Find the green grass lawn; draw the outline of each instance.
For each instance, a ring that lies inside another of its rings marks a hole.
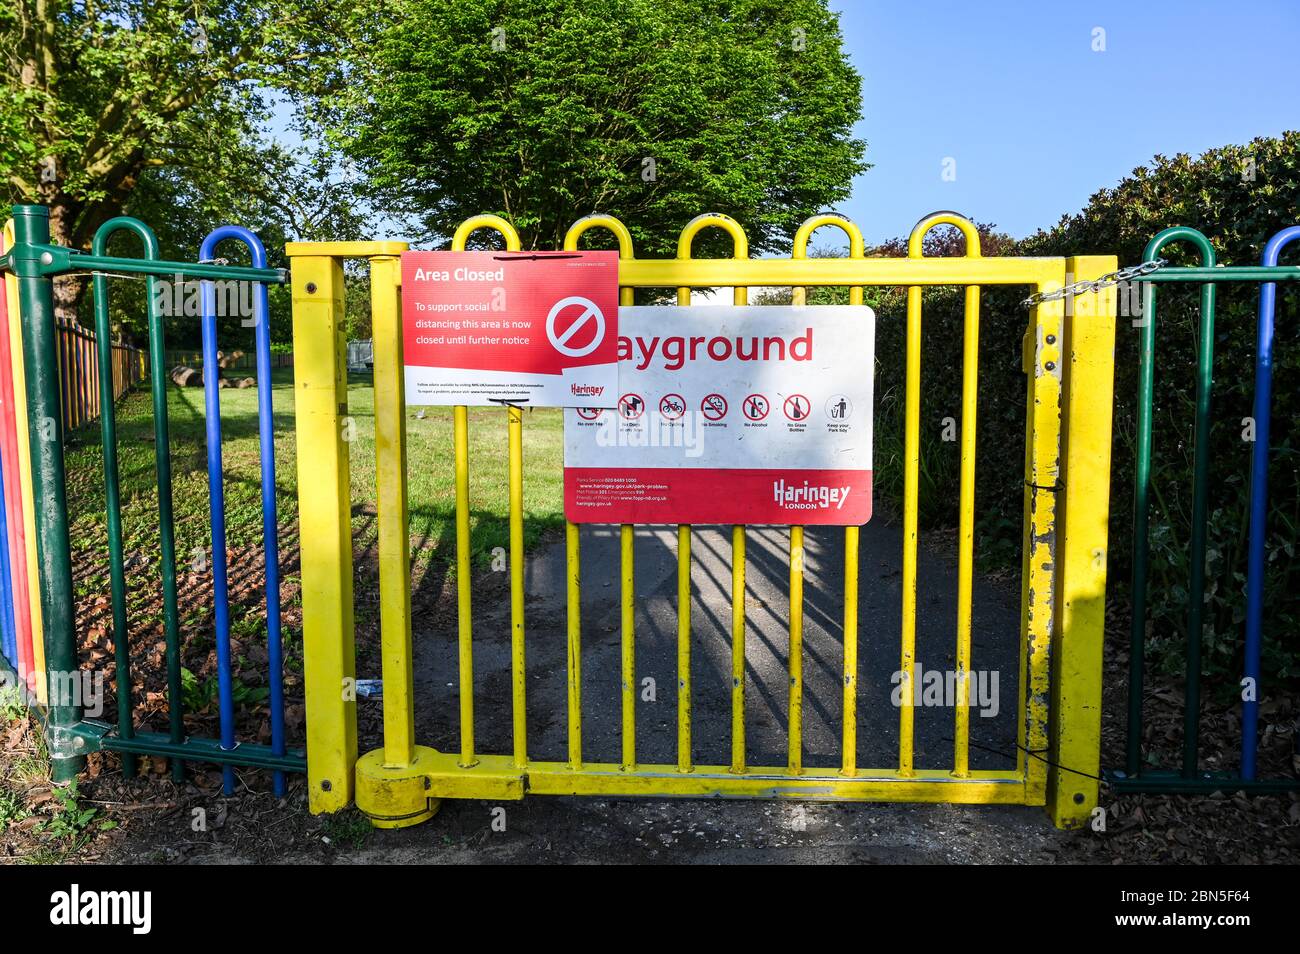
[[[231,636],[239,737],[267,741],[267,653],[257,395],[254,389],[220,391]],[[161,559],[151,393],[143,387],[122,398],[116,409],[133,709],[136,726],[165,730],[166,700]],[[203,390],[168,385],[168,401],[181,651],[188,731],[212,737],[216,731],[216,670]],[[79,649],[84,663],[103,668],[115,686],[103,458],[98,421],[69,435],[65,453]],[[429,408],[407,412],[410,531],[414,582],[439,581],[430,592],[435,599],[455,569],[455,503],[451,408]],[[301,603],[298,577],[297,461],[292,368],[273,372],[276,472],[287,710],[291,745],[301,742]],[[349,381],[348,409],[354,423],[349,444],[358,632],[372,630],[376,616],[374,407],[371,380],[359,377]],[[471,542],[477,564],[486,565],[494,547],[508,545],[507,410],[487,407],[470,411]],[[525,543],[531,546],[548,529],[562,525],[562,411],[525,411]]]
[[[454,485],[451,408],[426,408],[422,420],[415,409],[407,410],[408,482],[412,551],[418,566],[433,561],[454,562]],[[118,449],[124,533],[131,566],[158,568],[158,506],[151,396],[142,388],[126,396],[117,406]],[[178,562],[186,568],[195,554],[211,545],[203,390],[168,386],[168,407]],[[262,526],[256,389],[222,389],[223,464],[228,546],[233,552],[260,546]],[[78,596],[107,592],[105,501],[99,426],[97,422],[71,434],[65,456],[75,565],[79,565]],[[470,410],[472,545],[477,561],[486,562],[493,547],[507,545],[507,411],[484,407]],[[526,544],[532,545],[545,530],[562,525],[562,411],[541,409],[524,413]],[[349,412],[356,425],[350,445],[351,492],[357,544],[362,547],[373,541],[375,496],[374,393],[368,376],[349,380]],[[273,371],[277,496],[282,539],[296,538],[297,449],[295,440],[292,368]]]

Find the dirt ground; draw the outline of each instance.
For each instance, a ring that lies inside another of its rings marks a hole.
[[[220,795],[220,771],[201,766],[179,787],[161,773],[125,782],[112,756],[95,756],[78,804],[91,818],[71,834],[50,835],[50,818],[69,816],[39,777],[20,783],[30,814],[0,833],[0,859],[11,862],[62,860],[144,863],[933,863],[1096,864],[1152,863],[1295,863],[1300,860],[1300,797],[1290,796],[1185,798],[1102,794],[1106,831],[1057,832],[1039,808],[793,802],[529,797],[520,802],[447,801],[433,820],[412,829],[376,832],[356,810],[320,819],[306,813],[303,780],[293,778],[287,798],[275,799],[261,773],[240,774],[248,789],[229,799]],[[749,538],[747,736],[750,764],[783,764],[785,755],[786,537],[782,532],[754,530]],[[890,675],[897,667],[899,530],[883,519],[864,528],[861,556],[859,765],[890,764],[897,745],[897,712],[889,703]],[[675,761],[676,681],[675,533],[647,528],[637,536],[638,677],[656,680],[655,701],[638,702],[638,754],[643,762]],[[694,687],[697,763],[726,762],[729,696],[729,534],[703,527],[694,537]],[[583,534],[584,756],[592,761],[617,758],[619,632],[616,530]],[[835,765],[839,757],[839,621],[842,532],[809,532],[807,544],[805,764]],[[562,758],[565,744],[563,548],[550,540],[529,557],[527,586],[529,753],[534,758]],[[456,747],[455,599],[451,581],[435,570],[418,581],[412,596],[417,679],[417,736],[424,745]],[[976,586],[974,668],[999,672],[1002,703],[996,714],[971,719],[975,767],[1001,767],[1013,757],[1019,596],[1011,581],[983,580]],[[475,699],[479,752],[510,751],[508,598],[507,574],[485,571],[475,579]],[[918,657],[925,666],[950,667],[955,626],[955,571],[943,539],[928,541],[921,555]],[[1122,622],[1117,615],[1108,653],[1103,765],[1120,765],[1125,691]],[[1180,719],[1178,688],[1152,681],[1146,731],[1153,751],[1174,765]],[[1293,773],[1295,699],[1284,698],[1269,712],[1261,769],[1274,775]],[[941,768],[951,757],[951,709],[918,709],[917,765]],[[372,591],[358,586],[358,676],[379,676]],[[1210,706],[1204,720],[1207,766],[1232,765],[1233,753],[1213,740],[1234,738],[1231,711]],[[23,721],[13,721],[4,750],[6,777],[18,775],[39,744]],[[381,702],[362,699],[358,713],[363,751],[379,741]],[[363,579],[373,554],[360,552],[357,561]]]

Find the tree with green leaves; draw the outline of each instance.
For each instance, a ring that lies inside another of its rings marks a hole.
[[[141,180],[154,175],[156,190],[200,196],[209,208],[240,190],[277,200],[286,161],[258,132],[266,117],[270,90],[299,95],[319,93],[328,85],[336,52],[346,43],[359,16],[357,7],[316,0],[12,0],[0,9],[4,94],[0,99],[0,170],[9,202],[42,203],[49,208],[54,241],[84,250],[102,223],[126,210]],[[63,317],[71,317],[86,287],[83,281],[59,281],[57,305]]]
[[[356,53],[348,87],[323,103],[330,134],[365,174],[377,203],[392,214],[409,214],[425,238],[445,238],[470,214],[499,213],[516,225],[527,248],[556,248],[574,219],[595,212],[615,214],[629,226],[640,255],[672,255],[682,226],[700,212],[728,213],[743,224],[755,253],[780,248],[804,218],[848,196],[851,180],[864,169],[865,144],[851,135],[860,114],[860,78],[846,59],[837,18],[822,0],[467,0],[405,0]],[[729,253],[729,240],[710,230],[697,243],[702,254]]]

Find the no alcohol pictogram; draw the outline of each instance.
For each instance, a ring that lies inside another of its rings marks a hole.
[[[747,396],[742,404],[742,410],[746,418],[752,421],[760,421],[766,418],[770,410],[770,404],[765,396],[758,394],[752,394]]]
[[[800,394],[792,394],[786,398],[783,404],[783,412],[788,419],[795,422],[804,421],[808,416],[811,406],[808,398]]]
[[[712,393],[703,398],[701,405],[701,412],[708,421],[717,421],[725,417],[728,410],[728,402],[722,394]]]

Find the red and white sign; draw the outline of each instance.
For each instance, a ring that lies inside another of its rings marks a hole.
[[[618,398],[617,355],[618,318],[617,253],[611,251],[532,253],[486,252],[410,252],[402,254],[402,293],[406,403],[412,405],[484,405],[514,403],[543,406],[613,408]]]
[[[649,307],[620,308],[618,411],[596,414],[565,412],[565,515],[576,523],[699,523],[809,525],[862,525],[871,517],[874,314],[867,306],[756,307]]]

